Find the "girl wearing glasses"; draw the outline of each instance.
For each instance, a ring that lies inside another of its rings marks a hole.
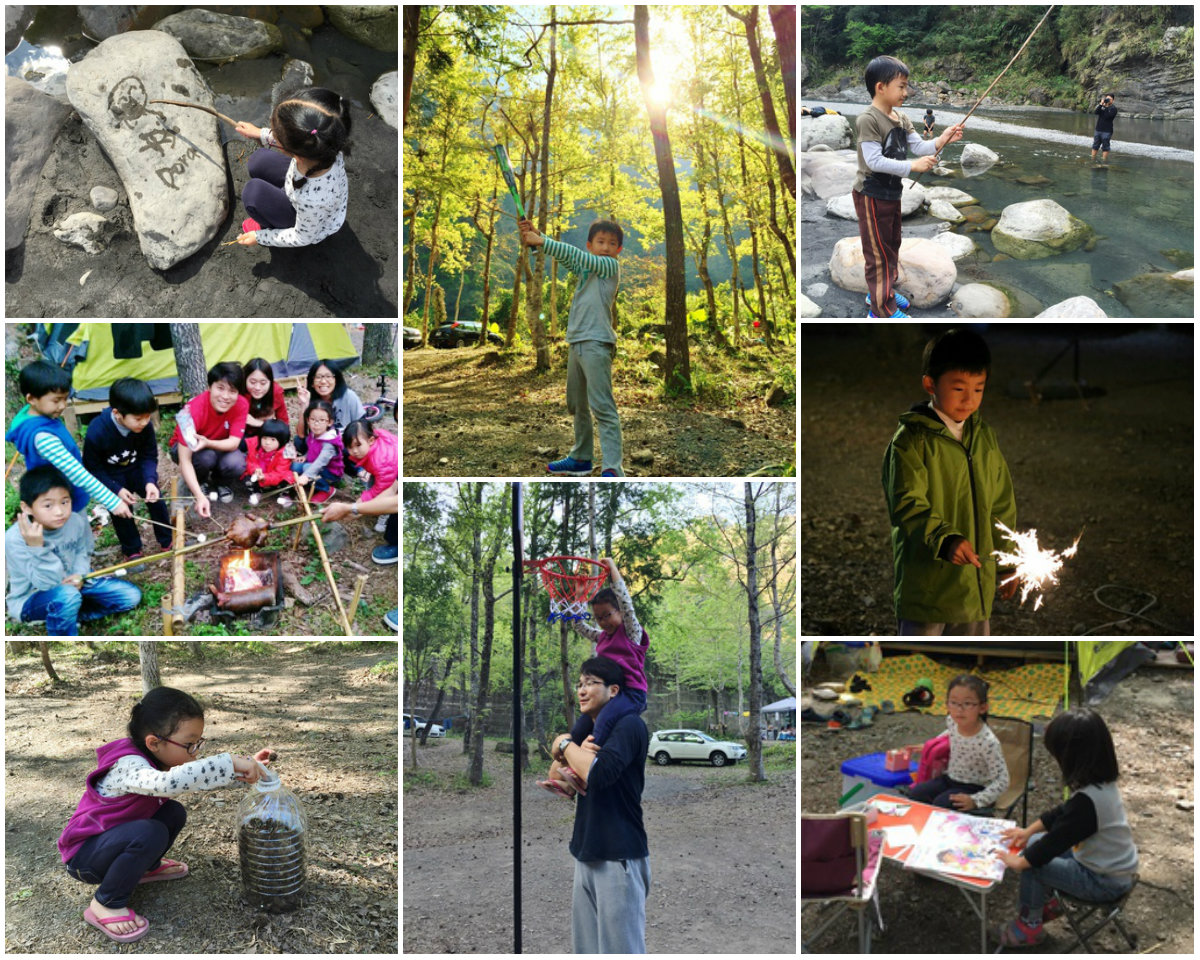
[[[948,715],[946,722],[950,743],[950,759],[945,775],[911,786],[908,792],[912,799],[937,806],[966,812],[989,806],[1009,787],[1009,777],[1001,745],[986,723],[989,685],[976,675],[963,674],[950,681],[947,696]]]
[[[259,778],[258,763],[271,755],[265,748],[252,758],[223,753],[199,760],[204,728],[203,708],[189,694],[167,687],[157,687],[132,708],[127,737],[106,743],[97,750],[97,768],[87,777],[85,792],[57,844],[68,874],[79,881],[99,886],[83,918],[116,943],[137,941],[149,931],[149,923],[128,905],[134,890],[139,884],[183,878],[189,872],[186,864],[163,858],[186,821],[186,810],[174,797],[190,791],[214,789],[238,782],[255,783]]]

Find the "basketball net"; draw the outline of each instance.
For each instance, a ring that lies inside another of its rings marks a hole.
[[[563,556],[534,561],[526,561],[527,565],[537,569],[544,587],[549,595],[551,611],[550,622],[557,620],[591,620],[589,605],[590,601],[608,575],[607,567],[589,558]]]

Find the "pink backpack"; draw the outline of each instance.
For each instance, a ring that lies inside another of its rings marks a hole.
[[[950,755],[950,743],[948,734],[943,734],[925,742],[918,767],[913,779],[914,784],[934,779],[942,775],[948,767]]]

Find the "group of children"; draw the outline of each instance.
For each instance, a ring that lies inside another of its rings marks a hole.
[[[164,550],[171,546],[170,519],[159,486],[157,441],[151,420],[159,405],[147,383],[130,377],[117,380],[110,389],[109,405],[89,424],[82,452],[61,420],[72,386],[68,371],[40,359],[20,370],[19,387],[27,405],[17,414],[6,436],[24,458],[26,470],[19,483],[20,505],[16,521],[4,535],[10,588],[6,600],[7,616],[19,622],[45,622],[49,636],[77,636],[79,622],[124,612],[138,605],[142,593],[136,585],[117,577],[88,577],[94,537],[84,508],[93,499],[110,513],[124,558],[136,574],[143,554],[142,533],[131,511],[140,499],[146,502],[157,541]],[[362,419],[366,410],[333,361],[315,361],[297,394],[305,408],[293,438],[283,392],[268,361],[256,357],[244,365],[226,360],[208,370],[208,389],[182,407],[167,445],[201,518],[211,517],[211,501],[233,502],[233,485],[241,483],[255,502],[263,493],[278,492],[281,506],[291,505],[286,489],[312,484],[312,503],[324,503],[349,470],[367,485],[358,502],[363,504],[389,491],[398,482],[399,460],[397,436]],[[376,530],[387,531],[388,544],[372,553],[376,563],[396,563],[395,519],[380,515]]]

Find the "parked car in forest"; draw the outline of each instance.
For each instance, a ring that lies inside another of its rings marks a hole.
[[[403,727],[405,731],[411,731],[414,737],[427,722],[426,718],[405,714],[403,717]],[[435,737],[439,738],[445,735],[444,729],[440,724],[434,723],[430,726],[428,737]]]
[[[441,325],[430,334],[428,343],[435,347],[461,347],[478,344],[481,326],[479,322],[462,321]],[[487,337],[490,344],[503,345],[503,338],[489,330]]]
[[[405,350],[413,348],[420,347],[422,342],[422,336],[420,330],[412,327],[405,326],[402,328],[403,338],[403,346]]]
[[[718,767],[746,758],[747,750],[743,745],[728,741],[720,741],[701,731],[689,729],[672,729],[653,732],[649,742],[648,757],[660,766],[691,760],[704,761]]]

